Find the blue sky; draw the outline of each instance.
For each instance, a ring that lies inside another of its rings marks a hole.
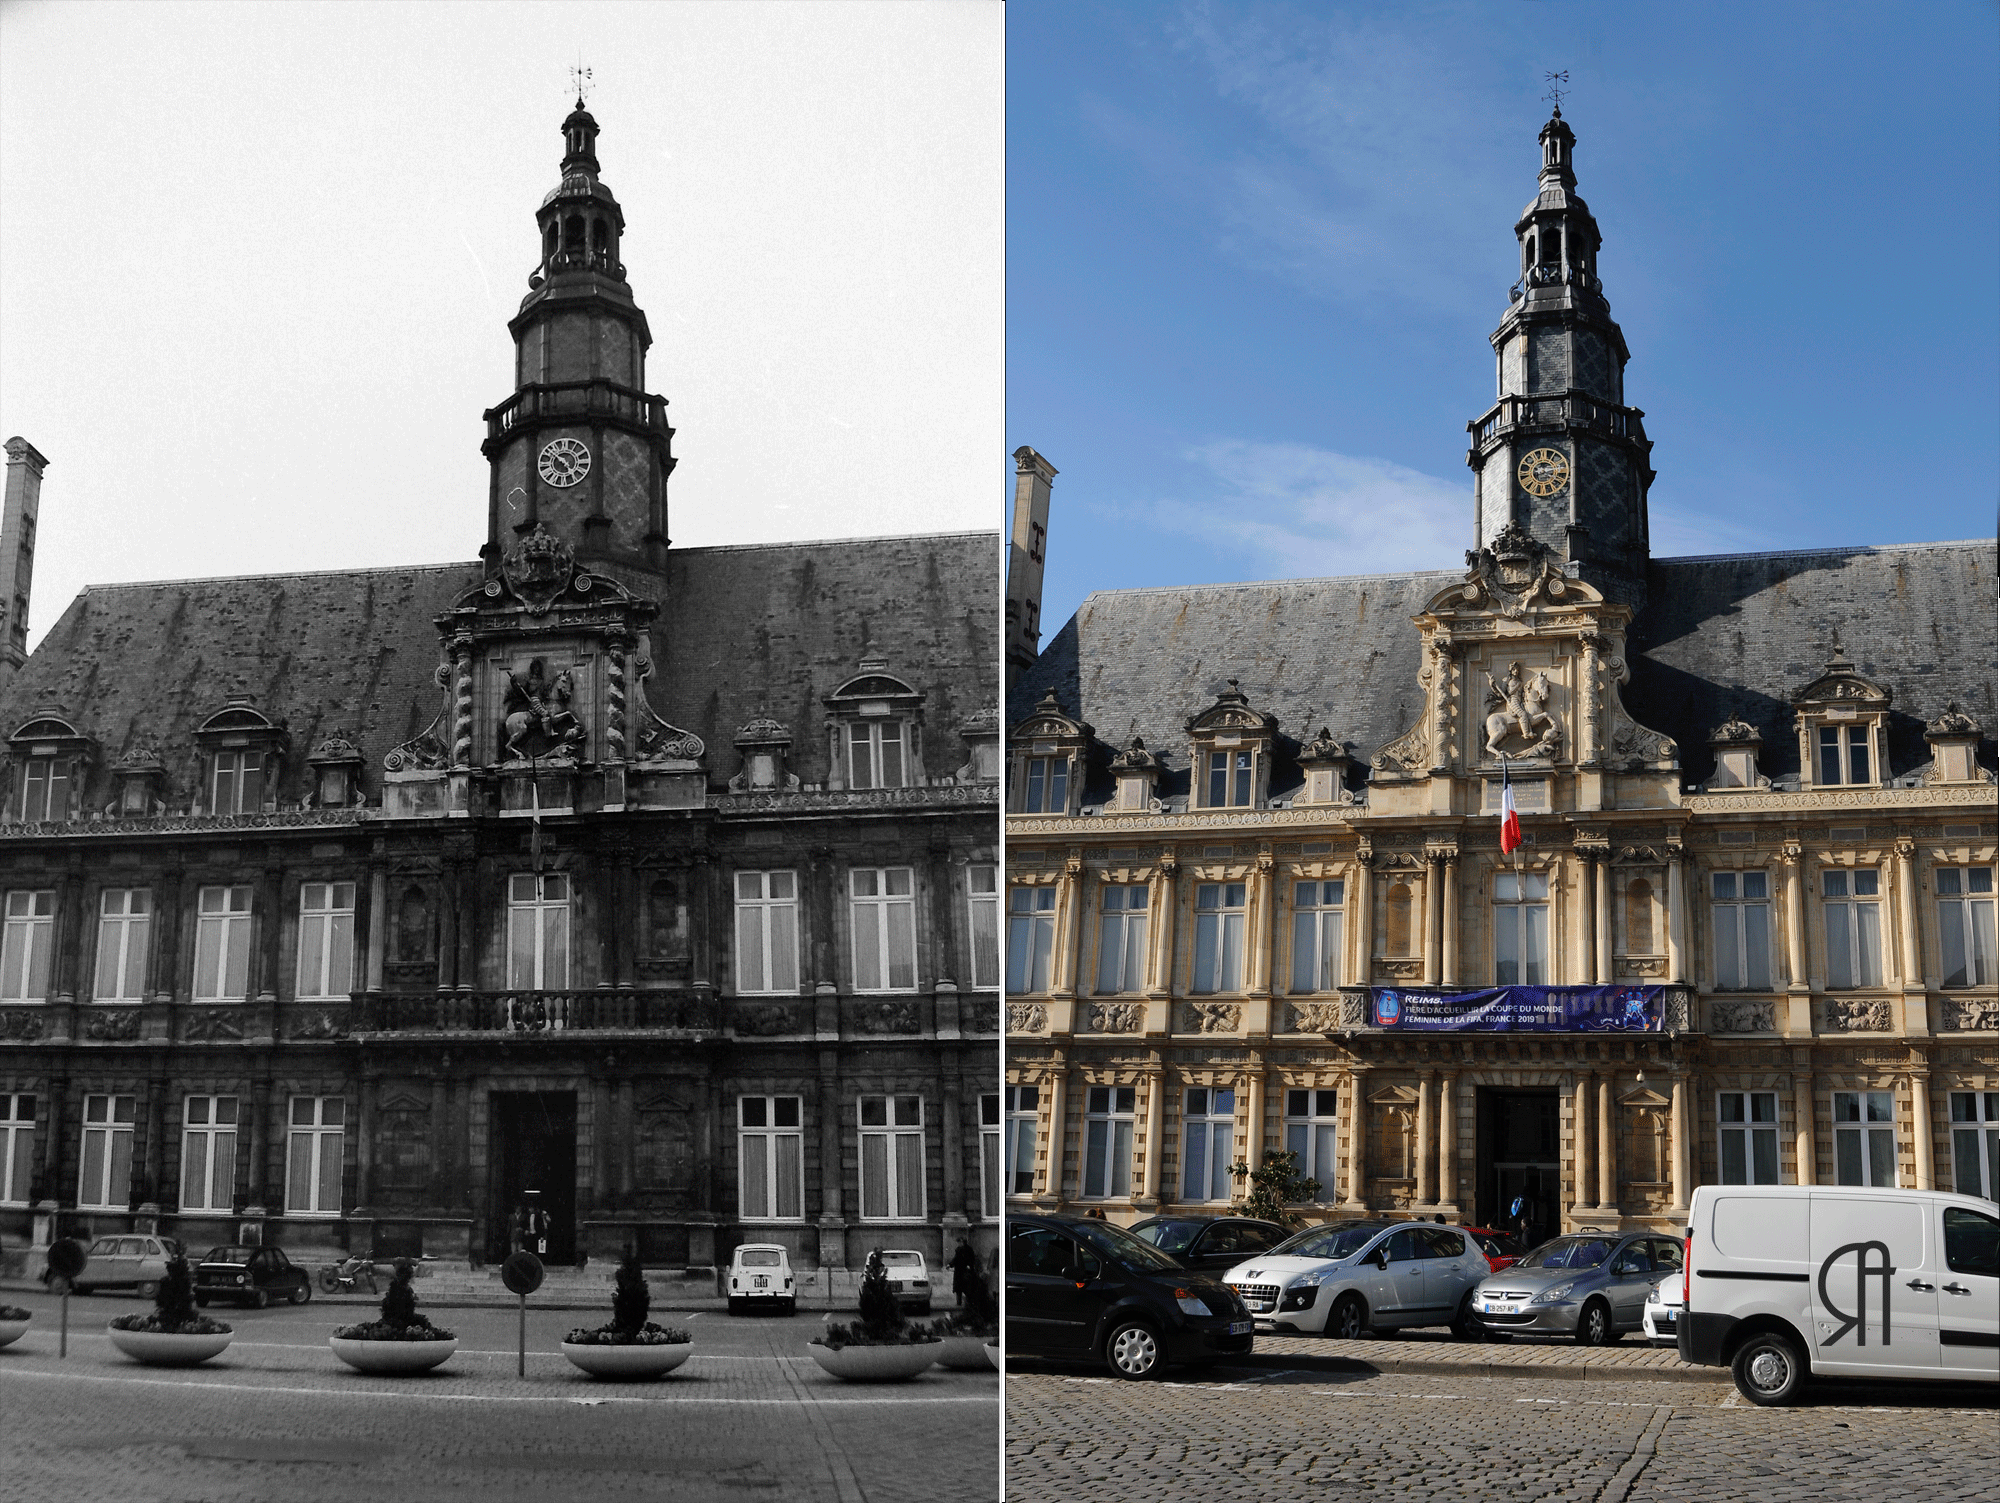
[[[1605,236],[1598,270],[1632,352],[1626,390],[1653,439],[1652,535],[1657,556],[1992,536],[2000,452],[2000,33],[1992,0],[1923,0],[1923,4],[1574,4],[1566,0],[1374,5],[1084,3],[1014,0],[1008,15],[1008,449],[1030,443],[1058,467],[1042,618],[1046,642],[1092,589],[1454,566],[1473,539],[1464,424],[1492,402],[1491,332],[1517,269],[1512,223],[1534,192],[1546,70],[1567,69],[1579,186]]]

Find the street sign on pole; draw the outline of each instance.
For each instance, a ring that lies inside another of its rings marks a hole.
[[[503,1263],[501,1270],[502,1281],[508,1289],[519,1297],[519,1316],[517,1362],[517,1375],[525,1377],[525,1323],[527,1296],[540,1287],[544,1277],[544,1267],[536,1254],[521,1249],[509,1256]]]
[[[67,1351],[67,1322],[70,1294],[74,1278],[83,1270],[87,1260],[87,1254],[81,1243],[73,1238],[62,1238],[51,1244],[48,1255],[48,1263],[62,1298],[60,1322],[59,1356],[66,1359]]]

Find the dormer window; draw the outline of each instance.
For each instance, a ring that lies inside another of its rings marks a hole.
[[[251,696],[232,696],[221,710],[207,718],[195,734],[203,759],[200,799],[206,813],[219,816],[254,814],[270,806],[274,797],[281,758],[287,740],[285,729],[258,711]]]
[[[1842,784],[1867,784],[1872,782],[1868,729],[1862,726],[1821,726],[1818,731],[1818,763],[1814,779],[1818,786],[1834,786]]]
[[[1278,725],[1276,718],[1253,709],[1232,678],[1213,706],[1188,720],[1191,765],[1195,772],[1193,793],[1202,808],[1261,808],[1269,790],[1271,752]]]
[[[256,812],[261,806],[263,782],[263,756],[259,751],[216,752],[213,763],[210,809],[215,814],[239,814]]]
[[[853,723],[849,728],[848,786],[855,789],[894,788],[905,786],[905,766],[904,725],[899,721],[869,721]]]
[[[93,743],[79,732],[56,707],[46,708],[7,738],[17,769],[7,800],[8,816],[29,823],[58,823],[70,820],[93,755]]]
[[[1067,757],[1048,756],[1030,758],[1027,763],[1023,811],[1031,813],[1066,813],[1068,808],[1068,775],[1069,761]]]
[[[1210,752],[1208,759],[1206,807],[1248,807],[1252,801],[1254,758],[1249,750],[1219,751]]]
[[[824,698],[828,715],[832,787],[859,790],[892,789],[922,785],[921,709],[924,696],[910,684],[888,673],[886,660],[871,656],[862,661],[861,673]]]
[[[1015,813],[1069,816],[1080,811],[1083,760],[1093,732],[1091,726],[1067,715],[1051,690],[1037,705],[1032,715],[1015,727],[1009,738],[1012,752],[1012,772],[1009,806]]]
[[[1888,690],[1861,676],[1835,640],[1833,655],[1821,677],[1791,697],[1800,741],[1801,786],[1806,788],[1871,787],[1886,781],[1886,735],[1891,696]]]
[[[29,758],[24,767],[20,818],[25,822],[53,822],[65,820],[68,814],[70,794],[69,763],[53,757]]]

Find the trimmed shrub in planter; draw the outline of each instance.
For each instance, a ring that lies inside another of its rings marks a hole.
[[[903,1318],[878,1249],[870,1253],[860,1289],[860,1320],[847,1325],[829,1322],[823,1336],[810,1343],[807,1351],[824,1370],[848,1380],[875,1381],[909,1378],[933,1364],[939,1353],[940,1340],[928,1327],[910,1324]]]
[[[649,1320],[650,1291],[636,1253],[627,1252],[616,1275],[611,1322],[600,1327],[572,1329],[562,1343],[563,1353],[575,1366],[597,1378],[640,1379],[657,1377],[685,1363],[692,1351],[692,1335],[685,1330],[660,1326]]]
[[[191,1365],[219,1355],[233,1340],[232,1326],[196,1313],[191,1272],[184,1256],[171,1257],[156,1292],[154,1313],[146,1316],[132,1315],[118,1317],[110,1322],[106,1332],[115,1349],[148,1365]]]
[[[396,1259],[394,1280],[382,1299],[379,1320],[341,1327],[329,1340],[334,1354],[360,1371],[402,1373],[427,1370],[445,1361],[456,1350],[456,1333],[432,1325],[427,1318],[415,1312],[416,1299],[411,1284],[415,1265],[407,1258]]]
[[[945,1368],[962,1371],[987,1370],[992,1360],[986,1344],[996,1339],[998,1332],[998,1310],[981,1265],[976,1262],[959,1274],[965,1308],[933,1326],[933,1331],[942,1339],[937,1363]]]

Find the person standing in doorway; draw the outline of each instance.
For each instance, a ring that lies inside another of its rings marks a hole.
[[[968,1286],[978,1267],[978,1259],[966,1239],[961,1238],[949,1264],[953,1278],[953,1292],[955,1305],[963,1307]]]

